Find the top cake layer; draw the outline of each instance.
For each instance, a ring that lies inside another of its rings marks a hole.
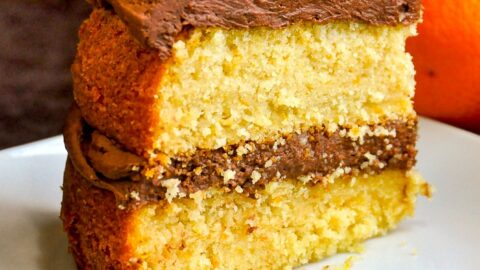
[[[384,123],[388,120],[404,121],[415,117],[411,100],[414,90],[414,70],[410,55],[405,52],[404,44],[407,37],[415,34],[415,25],[403,26],[378,26],[355,22],[301,23],[278,29],[262,27],[249,29],[195,28],[174,43],[171,57],[163,62],[156,50],[142,46],[132,37],[127,25],[114,12],[98,8],[81,27],[76,59],[72,67],[75,99],[87,123],[133,152],[146,157],[165,155],[171,157],[181,154],[191,154],[198,149],[216,149],[245,141],[275,140],[279,135],[304,131],[311,127],[325,127],[334,132],[338,125],[351,128]]]
[[[262,1],[240,0],[104,0],[90,0],[96,7],[113,7],[115,11],[125,22],[138,40],[158,50],[160,57],[165,60],[171,55],[172,46],[181,32],[192,27],[250,28],[255,27],[262,27],[281,28],[300,21],[323,23],[334,20],[351,21],[359,21],[374,25],[408,25],[416,22],[420,19],[421,7],[420,0],[266,0]]]

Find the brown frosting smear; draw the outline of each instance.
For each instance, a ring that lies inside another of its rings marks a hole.
[[[147,45],[157,49],[161,58],[165,61],[170,55],[172,46],[178,36],[183,30],[198,27],[246,28],[259,27],[281,28],[297,22],[303,22],[325,23],[331,21],[357,21],[375,25],[406,25],[417,22],[421,15],[421,0],[101,0],[100,0],[89,0],[95,7],[112,7],[120,17],[124,20],[138,40]]]
[[[91,141],[87,150],[87,155],[93,168],[109,179],[118,179],[130,176],[132,171],[139,170],[140,166],[143,166],[144,160],[138,156],[129,152],[123,150],[106,137],[102,135],[97,131],[94,131],[91,135]]]
[[[175,156],[168,165],[152,164],[125,150],[119,144],[87,126],[74,108],[68,118],[64,135],[70,159],[76,170],[87,180],[98,187],[112,191],[120,203],[131,203],[138,205],[148,201],[156,201],[164,199],[166,190],[162,185],[163,181],[174,178],[180,181],[180,191],[186,195],[212,187],[223,188],[230,191],[239,186],[245,195],[254,196],[256,191],[272,181],[280,181],[286,178],[306,181],[312,184],[325,183],[326,177],[339,172],[346,175],[359,175],[379,172],[388,168],[406,170],[412,168],[415,163],[416,121],[391,121],[381,126],[389,130],[395,130],[395,135],[367,135],[361,140],[354,140],[344,135],[349,129],[339,130],[330,134],[320,127],[310,129],[300,134],[296,133],[287,134],[275,141],[265,142],[248,142],[215,150],[199,149],[191,156]]]

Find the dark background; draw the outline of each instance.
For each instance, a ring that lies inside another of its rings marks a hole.
[[[0,0],[0,149],[59,134],[61,130],[66,112],[72,101],[70,66],[73,58],[77,41],[77,32],[81,21],[88,16],[90,7],[85,0]]]

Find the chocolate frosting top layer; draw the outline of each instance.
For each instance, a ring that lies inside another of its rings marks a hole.
[[[143,43],[158,50],[161,58],[166,60],[170,55],[172,46],[176,38],[183,30],[198,27],[246,28],[259,27],[281,28],[297,22],[307,21],[305,22],[324,23],[335,20],[346,21],[359,21],[374,25],[407,25],[418,21],[421,13],[421,0],[89,0],[97,7],[113,7],[116,12],[129,27],[132,33]]]

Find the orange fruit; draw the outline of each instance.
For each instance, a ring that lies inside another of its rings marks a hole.
[[[419,36],[407,40],[407,50],[413,55],[413,59],[417,72],[416,78],[417,82],[416,96],[414,100],[416,110],[421,114],[441,120],[480,133],[480,0],[423,0],[424,12],[424,21],[419,26]]]

